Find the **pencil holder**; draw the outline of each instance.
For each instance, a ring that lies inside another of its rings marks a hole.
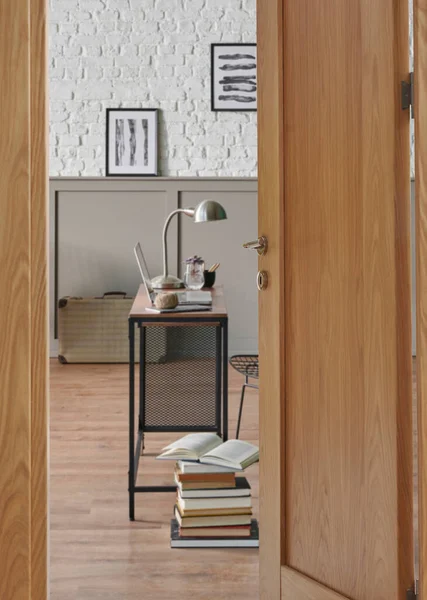
[[[204,277],[205,281],[204,286],[206,288],[211,288],[214,286],[216,277],[216,272],[210,272],[206,269],[204,272]]]

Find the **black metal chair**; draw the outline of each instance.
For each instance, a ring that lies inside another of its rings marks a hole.
[[[236,434],[236,439],[238,439],[240,427],[243,405],[246,388],[259,389],[257,384],[251,383],[250,384],[249,379],[259,379],[259,355],[234,355],[229,360],[230,364],[234,369],[245,377],[245,382],[242,387]]]

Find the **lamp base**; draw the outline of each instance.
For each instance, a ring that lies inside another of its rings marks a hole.
[[[184,287],[183,281],[176,277],[171,275],[165,276],[161,275],[156,277],[151,280],[151,284],[154,289],[178,289]]]

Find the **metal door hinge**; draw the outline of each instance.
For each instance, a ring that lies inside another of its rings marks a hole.
[[[407,590],[406,599],[407,600],[417,600],[419,596],[418,591],[419,583],[417,579],[414,584],[413,588]]]
[[[411,113],[411,118],[414,118],[414,73],[412,72],[409,74],[410,82],[404,81],[401,82],[401,102],[402,110],[410,109]]]

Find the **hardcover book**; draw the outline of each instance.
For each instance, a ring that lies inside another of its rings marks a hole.
[[[198,536],[189,537],[180,535],[180,526],[176,519],[171,519],[171,548],[222,548],[229,547],[233,548],[244,547],[259,547],[259,536],[258,523],[254,518],[251,522],[250,534],[247,538],[241,536],[231,537],[196,537]]]
[[[202,487],[204,482],[201,482],[199,488],[186,487],[176,479],[177,487],[180,497],[184,499],[197,498],[212,498],[249,497],[251,493],[250,485],[245,477],[237,477],[235,480],[235,487],[223,487],[219,488],[215,487]]]
[[[195,516],[193,515],[185,516],[181,514],[177,506],[175,506],[175,517],[181,527],[204,527],[227,526],[247,525],[251,523],[252,515],[252,510],[249,510],[242,514],[229,514],[231,513],[208,515],[202,513]]]
[[[217,435],[212,433],[196,433],[189,434],[165,447],[162,453],[156,458],[163,460],[184,460],[197,461],[202,464],[213,465],[220,467],[227,468],[233,471],[241,471],[259,460],[259,449],[255,445],[239,440],[229,440],[223,443],[221,438]]]

